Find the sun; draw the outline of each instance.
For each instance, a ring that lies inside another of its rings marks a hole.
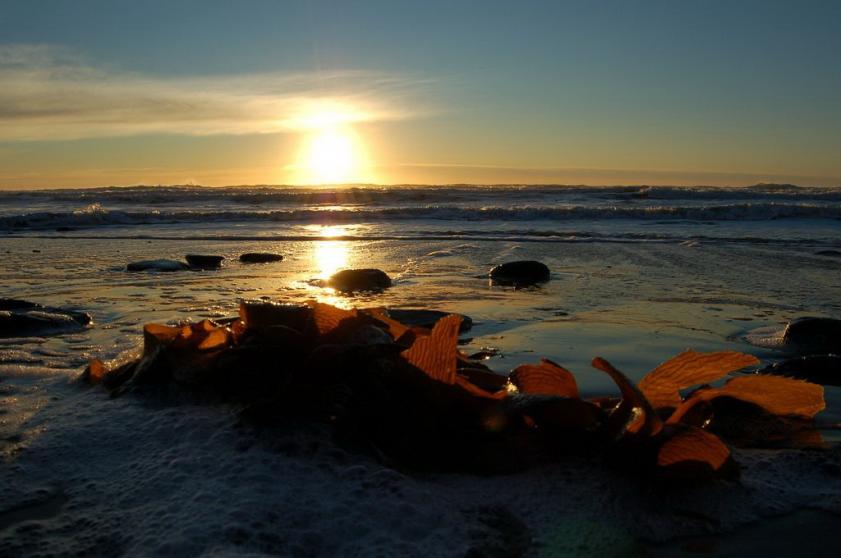
[[[349,124],[326,121],[315,119],[316,125],[311,126],[304,134],[299,157],[295,165],[297,180],[302,183],[314,185],[365,183],[371,180],[365,147],[360,136]]]
[[[305,166],[310,182],[322,184],[333,184],[353,181],[358,174],[360,161],[355,139],[349,131],[331,127],[320,130],[309,139],[306,156]]]

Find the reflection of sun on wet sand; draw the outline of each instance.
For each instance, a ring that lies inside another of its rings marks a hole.
[[[321,240],[314,243],[314,248],[313,259],[320,278],[327,279],[339,270],[347,268],[349,264],[348,260],[350,247],[349,242],[340,240]],[[321,236],[327,239],[344,235],[346,231],[340,227],[325,227],[321,232]]]

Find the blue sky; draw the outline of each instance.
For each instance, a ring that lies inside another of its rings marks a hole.
[[[349,111],[348,121],[377,182],[746,183],[764,180],[841,185],[841,2],[704,1],[474,2],[176,1],[172,2],[2,1],[0,13],[0,78],[7,93],[0,93],[0,188],[192,181],[211,184],[296,181],[290,173],[307,132],[289,123],[312,103],[339,103]]]

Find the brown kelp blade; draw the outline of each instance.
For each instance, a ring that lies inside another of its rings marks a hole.
[[[221,326],[209,320],[202,320],[201,322],[190,324],[183,324],[176,327],[157,324],[147,324],[144,328],[144,354],[160,346],[164,346],[176,350],[190,350],[207,351],[218,350],[227,346],[232,342],[231,330],[225,326]]]
[[[92,359],[83,374],[83,379],[88,382],[93,384],[100,383],[107,372],[108,371],[104,363],[98,359]]]
[[[595,357],[592,362],[593,367],[607,373],[619,387],[622,399],[611,415],[617,417],[621,420],[621,424],[617,425],[623,432],[651,436],[655,435],[661,431],[663,424],[649,402],[638,388],[622,373],[601,357]]]
[[[705,353],[687,350],[661,364],[648,374],[639,382],[638,387],[655,409],[668,408],[676,408],[681,402],[680,390],[696,385],[708,383],[747,366],[758,364],[758,359],[751,355],[730,351],[723,352]]]
[[[144,335],[144,353],[147,353],[160,346],[165,346],[176,340],[182,333],[182,328],[151,323],[145,325],[143,329]]]
[[[342,309],[328,304],[315,301],[309,301],[308,304],[312,310],[313,319],[319,334],[325,335],[336,329],[343,320],[355,318],[359,315],[357,309],[348,310]]]
[[[699,390],[677,408],[667,422],[672,423],[679,422],[694,406],[703,401],[710,401],[716,397],[727,396],[757,405],[770,413],[783,416],[793,416],[810,419],[825,408],[824,391],[822,386],[800,380],[782,377],[761,375],[746,375],[731,379],[722,387]]]
[[[230,344],[232,340],[231,332],[227,328],[221,327],[217,327],[209,331],[208,331],[206,335],[196,347],[200,351],[212,351],[222,349]]]
[[[424,372],[432,379],[449,384],[456,384],[457,341],[461,318],[457,315],[448,315],[437,322],[428,336],[418,336],[410,348],[400,353],[407,361]]]
[[[684,426],[667,438],[659,448],[657,455],[657,467],[668,476],[686,478],[698,478],[716,476],[726,476],[734,471],[735,465],[732,460],[730,449],[715,435],[693,426]]]
[[[579,397],[579,391],[573,374],[566,369],[547,359],[542,359],[540,363],[536,365],[526,364],[519,366],[510,374],[509,379],[520,393],[554,395],[577,398]]]

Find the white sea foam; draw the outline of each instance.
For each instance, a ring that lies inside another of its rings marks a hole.
[[[760,186],[742,189],[650,187],[555,187],[538,186],[478,187],[354,187],[339,189],[248,187],[209,188],[186,187],[149,187],[5,192],[0,194],[0,230],[39,230],[62,227],[93,227],[105,225],[138,225],[172,223],[247,222],[303,222],[356,223],[390,221],[452,220],[456,221],[599,220],[626,219],[652,221],[673,219],[703,221],[766,220],[798,218],[841,219],[841,190],[830,188],[800,188],[792,186]]]
[[[111,400],[102,390],[72,385],[54,375],[38,384],[59,398],[27,418],[19,451],[0,468],[0,511],[19,510],[0,533],[0,546],[8,556],[62,554],[185,556],[225,554],[246,555],[370,556],[464,556],[470,548],[482,544],[484,515],[502,510],[519,525],[549,554],[585,548],[584,556],[596,556],[642,539],[658,541],[689,534],[724,532],[746,522],[804,507],[841,513],[841,488],[830,467],[839,465],[839,455],[742,450],[735,455],[744,468],[742,481],[660,491],[640,479],[610,471],[596,461],[572,457],[557,464],[518,474],[496,477],[457,475],[415,476],[389,469],[369,458],[336,448],[318,427],[294,425],[279,431],[259,433],[238,421],[233,409],[222,405],[151,406],[131,396]],[[25,520],[27,512],[41,517]]]

